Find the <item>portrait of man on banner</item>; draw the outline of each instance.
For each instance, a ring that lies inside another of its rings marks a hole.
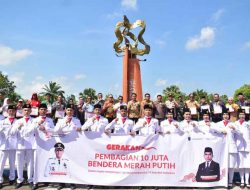
[[[46,165],[45,173],[45,177],[58,176],[65,176],[70,177],[69,166],[69,160],[65,158],[63,158],[64,151],[65,147],[62,143],[59,142],[54,145],[54,150],[55,156],[49,158]]]
[[[220,179],[220,166],[218,162],[213,161],[213,151],[211,147],[206,147],[204,151],[204,154],[205,162],[201,163],[198,168],[198,170],[196,174],[196,181],[199,182],[212,182],[219,181]]]

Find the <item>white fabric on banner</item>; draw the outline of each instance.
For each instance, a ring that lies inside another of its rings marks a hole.
[[[224,136],[206,136],[202,134],[194,136],[190,138],[187,134],[183,135],[173,134],[144,136],[114,135],[108,136],[105,134],[101,135],[94,132],[88,132],[82,133],[72,132],[69,134],[52,137],[41,134],[37,141],[37,145],[35,173],[35,181],[40,182],[56,182],[82,184],[107,185],[116,186],[169,186],[192,187],[200,187],[227,186],[228,150],[228,145]],[[205,162],[204,153],[205,147],[211,147],[213,151],[213,162],[219,163],[218,177],[214,173],[216,169],[212,167],[210,163],[210,170],[212,173],[207,176],[203,174],[207,169],[201,165]],[[54,146],[56,142],[62,142],[65,148],[61,153],[61,159],[57,158]],[[200,164],[199,178],[203,178],[203,182],[197,182],[197,172]]]

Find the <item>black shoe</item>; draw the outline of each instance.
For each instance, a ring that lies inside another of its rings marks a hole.
[[[57,188],[57,190],[60,190],[64,188],[65,186],[65,184],[64,183],[60,183]]]
[[[14,185],[15,184],[15,180],[9,180],[9,185]]]
[[[23,183],[17,183],[15,187],[15,189],[19,189],[18,188],[22,187]]]
[[[4,184],[0,183],[0,189],[4,186],[2,185]]]
[[[36,185],[38,184],[33,184],[32,188],[30,189],[32,190],[36,190],[38,186]]]
[[[29,183],[28,184],[31,189],[33,186],[33,182]]]
[[[76,189],[76,185],[74,184],[70,184],[70,189],[72,190]]]

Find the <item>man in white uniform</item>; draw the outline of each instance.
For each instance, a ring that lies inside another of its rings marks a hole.
[[[16,134],[12,134],[11,132],[13,128],[13,126],[17,121],[15,118],[16,109],[14,105],[9,105],[7,110],[8,116],[8,117],[3,120],[0,121],[0,188],[2,188],[3,184],[3,174],[4,168],[7,158],[9,159],[9,167],[10,165],[9,174],[9,185],[13,185],[15,181],[15,158],[17,143],[17,138]]]

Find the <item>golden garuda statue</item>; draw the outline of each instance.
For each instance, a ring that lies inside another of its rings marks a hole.
[[[115,30],[115,34],[117,38],[117,40],[113,45],[114,48],[117,53],[119,53],[124,52],[127,46],[128,46],[131,53],[136,55],[140,55],[149,54],[150,50],[150,46],[145,42],[142,36],[144,34],[146,26],[145,22],[142,20],[137,20],[135,23],[131,24],[126,16],[124,14],[123,19],[123,21],[116,24]],[[141,29],[137,37],[136,35],[129,31],[138,27],[141,27]],[[143,46],[144,44],[144,48],[143,49],[139,49],[138,47],[139,41]],[[128,37],[134,41],[131,44],[128,38]],[[125,45],[121,45],[123,41],[124,39],[125,41]]]

